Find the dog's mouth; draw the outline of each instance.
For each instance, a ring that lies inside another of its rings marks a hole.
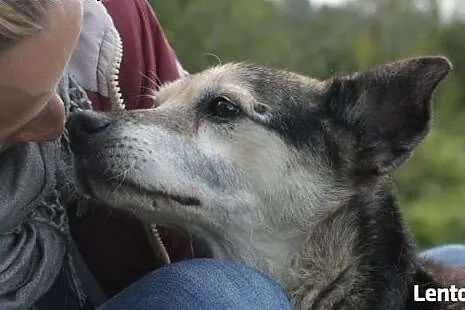
[[[192,196],[176,194],[163,190],[149,190],[138,184],[135,184],[129,181],[123,182],[123,186],[131,188],[135,191],[138,191],[138,193],[143,194],[156,200],[157,198],[168,199],[176,202],[182,205],[189,206],[198,206],[201,204],[200,199]]]
[[[103,196],[111,195],[115,195],[119,192],[129,193],[131,195],[144,196],[149,198],[154,201],[158,199],[170,200],[185,206],[200,206],[201,203],[200,199],[191,195],[184,195],[170,192],[166,190],[158,190],[148,189],[141,185],[129,180],[120,181],[104,179],[96,176],[92,173],[88,171],[86,172],[81,171],[78,175],[78,188],[81,193],[94,199],[101,200],[105,200]],[[98,190],[94,184],[99,184],[99,188]]]
[[[189,196],[183,196],[175,194],[171,194],[166,192],[158,191],[155,192],[151,191],[151,195],[156,199],[156,198],[160,198],[169,199],[174,201],[182,205],[189,206],[199,206],[201,203],[199,199],[195,197]]]

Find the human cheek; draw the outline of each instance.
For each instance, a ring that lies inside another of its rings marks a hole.
[[[12,138],[12,142],[39,141],[52,140],[57,138],[61,134],[65,120],[65,114],[64,105],[61,99],[58,95],[54,95],[48,102],[40,113],[32,120],[23,126]]]

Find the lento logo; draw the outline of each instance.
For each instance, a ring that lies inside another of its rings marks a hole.
[[[458,288],[454,285],[452,285],[448,288],[430,288],[426,289],[423,296],[420,295],[419,286],[414,284],[414,301],[419,302],[438,302],[442,301],[451,302],[465,302],[465,288]]]

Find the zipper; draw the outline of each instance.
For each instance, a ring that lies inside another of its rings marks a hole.
[[[107,73],[107,80],[109,97],[111,102],[111,110],[126,110],[119,83],[119,75],[123,54],[123,45],[122,40],[118,32],[116,30],[116,41],[115,54],[109,66]],[[152,223],[146,224],[144,222],[145,229],[147,233],[152,250],[155,255],[161,259],[164,265],[171,263],[170,257],[166,248],[156,225]]]
[[[119,75],[123,54],[123,45],[122,40],[118,32],[116,31],[116,41],[115,53],[113,58],[109,65],[107,73],[107,80],[109,97],[112,105],[112,110],[122,110],[126,109],[119,84]]]

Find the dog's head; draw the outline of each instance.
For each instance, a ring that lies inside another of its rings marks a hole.
[[[294,73],[242,63],[215,67],[164,86],[154,96],[154,109],[106,113],[84,112],[73,115],[68,125],[77,160],[77,170],[82,187],[89,193],[115,207],[130,208],[143,216],[151,213],[150,221],[183,226],[215,238],[222,231],[242,230],[252,237],[258,229],[263,232],[278,231],[289,233],[289,226],[301,231],[329,212],[331,208],[347,199],[357,188],[389,173],[406,160],[428,131],[431,110],[430,101],[435,88],[451,69],[450,63],[442,57],[426,57],[400,61],[353,74],[336,76],[326,80],[313,79]]]

